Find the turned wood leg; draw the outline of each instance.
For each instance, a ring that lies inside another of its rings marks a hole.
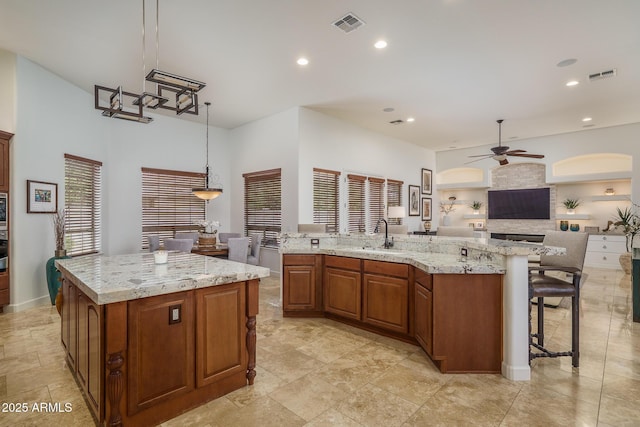
[[[255,370],[256,360],[256,316],[249,316],[247,319],[247,335],[246,340],[248,355],[247,373],[246,375],[249,385],[253,385],[256,374]]]
[[[62,315],[61,310],[62,310],[63,298],[62,284],[58,289],[55,300],[55,304],[57,311],[60,315]]]
[[[109,426],[117,427],[122,426],[122,419],[120,411],[120,401],[123,393],[124,385],[124,378],[121,369],[124,363],[124,359],[121,353],[110,354],[107,366],[109,373],[107,380],[107,391],[110,403],[111,412],[108,421]]]

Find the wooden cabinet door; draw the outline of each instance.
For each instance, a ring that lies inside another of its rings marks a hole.
[[[94,413],[101,414],[102,394],[103,360],[102,307],[96,304],[80,291],[77,291],[78,335],[77,372],[77,378],[84,391],[90,405],[93,406]]]
[[[433,352],[433,336],[432,319],[433,297],[432,292],[417,281],[415,284],[415,295],[414,299],[415,303],[415,333],[416,339],[424,350],[431,356]]]
[[[67,361],[72,371],[76,372],[77,348],[77,288],[68,280],[63,280],[62,286],[63,290],[63,298],[61,318],[61,330],[62,342],[66,350],[67,357]]]
[[[0,138],[0,192],[9,192],[9,139]]]
[[[365,273],[363,276],[363,293],[362,297],[363,305],[362,313],[364,322],[376,326],[389,330],[406,334],[409,329],[409,316],[408,307],[409,299],[408,290],[409,288],[407,279]]]
[[[324,311],[351,319],[360,320],[361,316],[362,279],[359,271],[344,270],[336,268],[325,267],[324,286]]]
[[[183,395],[194,389],[195,341],[193,291],[188,291],[128,301],[128,316],[127,393],[128,416],[143,410]]]
[[[9,281],[9,276],[7,272],[2,272],[4,273],[0,273],[0,307],[10,304]]]
[[[316,280],[316,269],[314,265],[284,265],[283,290],[283,310],[288,311],[299,310],[304,311],[317,310],[316,291],[317,287]]]
[[[196,387],[202,387],[219,381],[224,378],[239,372],[246,372],[247,366],[247,357],[246,338],[247,334],[246,317],[246,287],[244,282],[230,284],[196,290],[196,305],[197,309],[196,330]]]

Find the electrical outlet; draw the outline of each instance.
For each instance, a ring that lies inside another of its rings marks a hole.
[[[169,306],[169,325],[179,323],[181,322],[181,305],[179,304],[175,305]]]
[[[311,247],[314,248],[319,248],[319,239],[317,238],[312,238],[311,241]]]
[[[461,256],[463,257],[467,257],[467,248],[461,248],[460,253]]]

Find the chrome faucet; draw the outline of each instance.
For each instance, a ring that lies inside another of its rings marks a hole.
[[[385,226],[385,235],[384,248],[387,249],[393,247],[394,244],[393,239],[389,242],[388,235],[388,225],[387,221],[383,218],[380,218],[377,222],[373,233],[377,233],[379,230],[379,226],[380,222],[384,222]]]

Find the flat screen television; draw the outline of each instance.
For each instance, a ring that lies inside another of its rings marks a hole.
[[[550,188],[533,188],[531,189],[499,190],[488,191],[488,219],[550,219]]]

